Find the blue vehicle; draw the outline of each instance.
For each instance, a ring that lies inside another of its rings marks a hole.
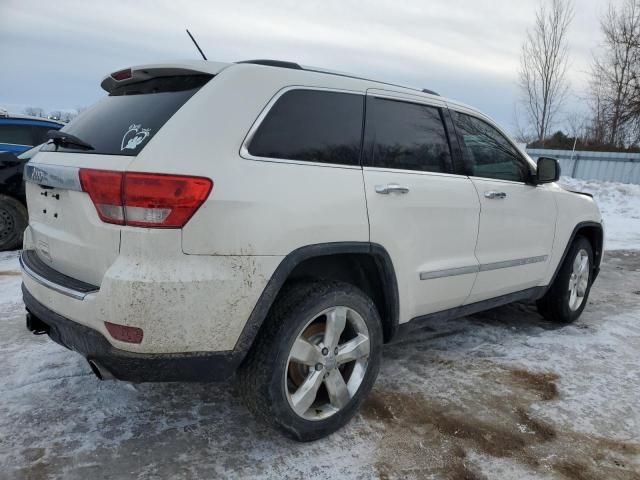
[[[58,130],[65,125],[60,122],[42,118],[19,115],[10,115],[0,109],[0,251],[17,248],[21,245],[23,232],[28,223],[23,177],[24,165],[37,150],[34,146],[42,144],[48,139],[47,134],[48,130]]]

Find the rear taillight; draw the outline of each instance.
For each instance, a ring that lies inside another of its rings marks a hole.
[[[117,172],[87,169],[80,169],[79,175],[83,191],[88,193],[94,205],[101,220],[105,222],[124,225],[124,211],[122,203],[122,188],[123,172]]]
[[[79,175],[83,190],[88,193],[102,221],[115,224],[153,228],[182,228],[207,198],[213,186],[211,179],[199,177],[131,172],[118,172],[88,169],[80,169]]]

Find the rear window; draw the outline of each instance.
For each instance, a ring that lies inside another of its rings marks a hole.
[[[134,156],[138,154],[162,127],[212,76],[208,75],[191,75],[186,76],[160,77],[116,88],[108,96],[86,111],[75,121],[62,129],[94,147],[94,150],[89,150],[59,147],[57,151],[76,153],[104,154]],[[56,147],[51,143],[47,143],[41,151],[56,151]]]
[[[363,118],[364,95],[325,91],[300,89],[286,92],[275,103],[254,135],[248,148],[250,154],[257,157],[350,165],[359,165]]]

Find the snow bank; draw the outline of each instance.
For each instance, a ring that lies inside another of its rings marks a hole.
[[[605,222],[605,246],[606,250],[640,249],[640,185],[574,179],[570,177],[561,177],[560,184],[568,189],[590,193],[593,195],[599,207]]]

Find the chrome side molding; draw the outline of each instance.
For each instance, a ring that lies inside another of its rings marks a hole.
[[[548,258],[548,255],[544,255],[540,256],[530,257],[520,259],[510,260],[477,265],[433,271],[419,273],[420,280],[426,280],[476,273],[518,266],[522,266],[537,263],[546,262]]]
[[[420,272],[420,280],[426,280],[446,277],[453,276],[463,275],[472,273],[476,273],[479,271],[479,267],[477,266],[468,266],[464,267],[447,269],[435,271],[427,272]]]
[[[517,266],[522,266],[530,264],[545,262],[549,255],[544,255],[542,256],[531,257],[520,259],[497,262],[486,264],[480,265],[480,272],[506,268]]]

